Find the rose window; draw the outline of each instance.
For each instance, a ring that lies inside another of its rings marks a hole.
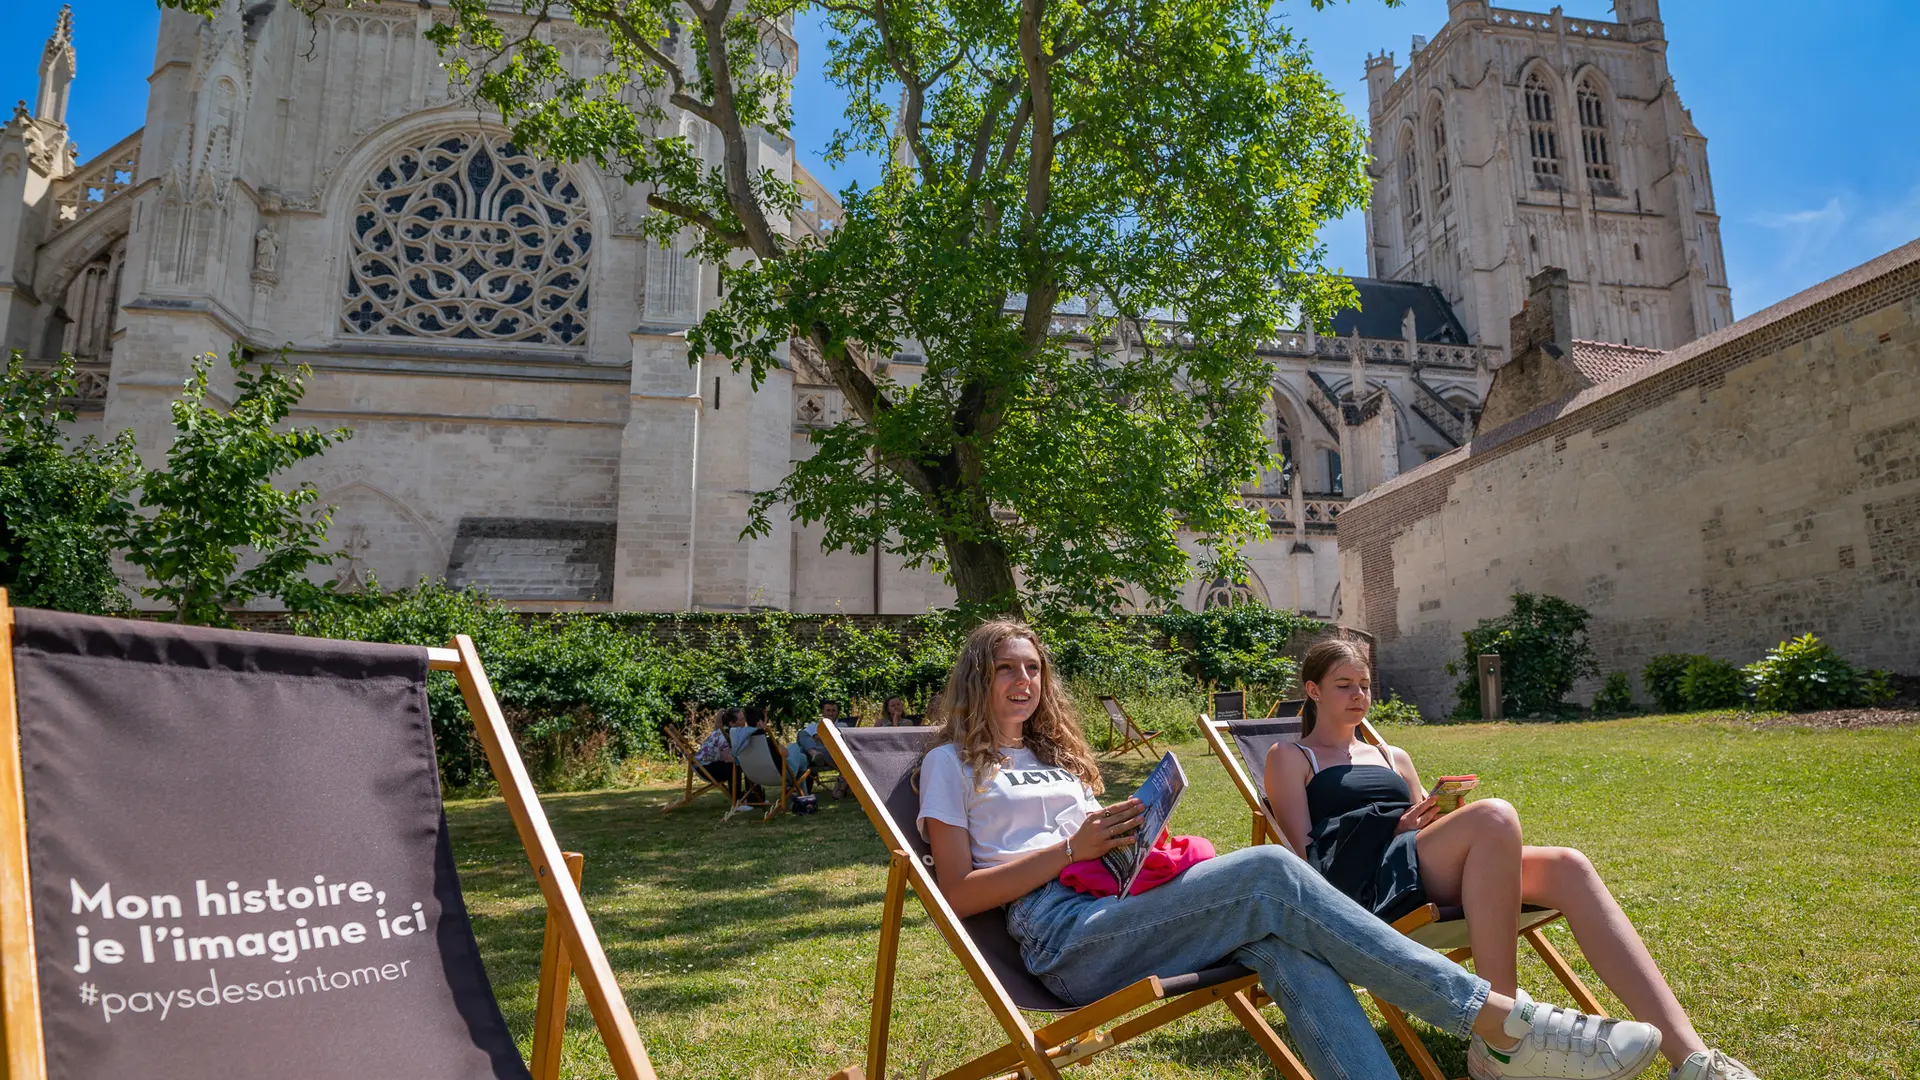
[[[455,135],[424,147],[399,150],[375,170],[355,208],[343,319],[344,332],[355,335],[584,346],[588,305],[587,269],[592,236],[583,193],[564,168],[535,159],[502,138]]]

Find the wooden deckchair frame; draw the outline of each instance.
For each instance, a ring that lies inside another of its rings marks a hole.
[[[687,806],[707,791],[719,791],[728,797],[729,814],[735,801],[735,793],[728,785],[720,783],[697,761],[698,745],[691,741],[683,728],[676,725],[663,725],[660,730],[673,751],[684,759],[686,769],[685,788],[682,798],[661,807],[661,812],[665,813]],[[696,791],[695,784],[696,776],[702,785]]]
[[[1200,716],[1201,731],[1252,812],[1251,843],[1272,842],[1293,849],[1246,770],[1238,750],[1230,744],[1232,723]],[[1541,931],[1563,915],[1545,908],[1523,911],[1520,936],[1528,942],[1585,1012],[1605,1017],[1601,1003]],[[1403,1012],[1391,1004],[1369,993],[1423,1080],[1449,1080]],[[1425,930],[1429,935],[1464,917],[1429,903],[1391,923],[1395,929],[1419,942]],[[1363,718],[1358,732],[1364,741],[1383,749],[1387,744],[1369,722]],[[1462,963],[1471,958],[1471,947],[1457,947],[1441,950],[1449,959]],[[1250,724],[1264,721],[1249,719]]]
[[[913,889],[1009,1041],[1001,1047],[939,1075],[935,1080],[1058,1080],[1062,1070],[1220,1000],[1247,1031],[1285,1080],[1312,1080],[1307,1071],[1260,1014],[1260,1006],[1270,1002],[1253,974],[1171,997],[1159,978],[1147,977],[1038,1029],[1031,1027],[943,895],[928,866],[915,857],[912,846],[877,795],[857,759],[848,751],[837,726],[823,741],[889,851],[890,858],[871,1011],[866,1076],[885,1078],[894,981],[908,885]],[[1135,1010],[1157,1003],[1157,1007],[1107,1030],[1101,1028]]]
[[[1139,752],[1144,757],[1151,758],[1152,742],[1160,736],[1159,732],[1146,732],[1135,723],[1114,695],[1100,695],[1099,700],[1108,716],[1111,730],[1117,733],[1119,743],[1108,752],[1119,754],[1131,750]]]
[[[559,1037],[564,1028],[567,975],[576,975],[619,1080],[658,1080],[577,888],[578,856],[569,862],[555,838],[470,637],[459,634],[447,648],[428,649],[429,668],[454,673],[497,782],[546,903],[548,922],[535,1034],[533,1073],[537,1080],[550,1080],[558,1075]],[[0,958],[0,1035],[4,1035],[5,1076],[13,1080],[46,1080],[46,1064],[34,946],[17,705],[12,658],[14,614],[0,588]]]

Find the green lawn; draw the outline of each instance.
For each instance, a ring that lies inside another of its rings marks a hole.
[[[1916,728],[1822,732],[1655,718],[1565,725],[1477,725],[1391,729],[1387,736],[1410,750],[1424,775],[1471,771],[1481,776],[1480,793],[1513,801],[1533,842],[1573,845],[1589,853],[1645,937],[1705,1037],[1773,1080],[1920,1076],[1920,737]],[[584,894],[657,1069],[664,1078],[818,1078],[862,1061],[885,869],[882,847],[855,802],[830,803],[812,817],[722,821],[718,795],[663,817],[666,786],[550,797],[545,805],[563,846],[586,853]],[[459,866],[493,984],[524,1052],[530,1036],[544,908],[498,799],[449,804]],[[909,901],[896,999],[889,1071],[940,1072],[995,1044],[999,1033],[916,902]],[[1272,1071],[1225,1010],[1210,1008],[1073,1071],[1080,1077],[1266,1077]],[[1247,842],[1245,810],[1203,743],[1176,747],[1193,781],[1174,830],[1209,835],[1224,852]],[[571,1005],[565,1076],[612,1076],[577,988]],[[1527,951],[1522,983],[1563,1004],[1567,995]],[[1110,798],[1127,791],[1145,771],[1138,759],[1109,768]],[[1439,1036],[1428,1040],[1454,1075],[1464,1074],[1464,1044]],[[1580,964],[1569,933],[1556,927],[1556,943]]]

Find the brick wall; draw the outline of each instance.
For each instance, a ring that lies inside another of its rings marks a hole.
[[[1815,631],[1855,662],[1911,673],[1920,665],[1920,382],[1920,248],[1918,241],[1666,356],[1646,369],[1541,407],[1355,501],[1338,520],[1342,588],[1349,620],[1377,635],[1381,680],[1435,715],[1451,711],[1453,683],[1442,666],[1458,656],[1461,630],[1505,610],[1512,591],[1548,592],[1589,608],[1602,671],[1637,672],[1657,652],[1704,652],[1744,664],[1787,635]]]

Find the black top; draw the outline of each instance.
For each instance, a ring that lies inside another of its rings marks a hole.
[[[1316,770],[1306,786],[1310,823],[1307,857],[1331,884],[1390,923],[1428,902],[1419,881],[1415,832],[1397,833],[1399,817],[1411,804],[1411,791],[1395,770],[1377,764],[1342,764],[1319,769],[1309,747],[1299,748]]]

